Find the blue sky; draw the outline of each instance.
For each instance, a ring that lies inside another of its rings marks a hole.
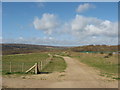
[[[0,43],[2,39],[2,3],[0,1]]]
[[[117,44],[117,27],[118,13],[118,9],[117,2],[106,3],[104,2],[90,2],[92,3],[86,2],[82,3],[80,2],[75,3],[65,2],[62,3],[58,2],[44,2],[46,3],[40,2],[35,2],[37,3],[29,2],[17,2],[5,3],[5,1],[2,5],[3,14],[2,12],[3,17],[2,26],[3,24],[2,31],[3,43],[21,43],[45,45],[49,45],[70,46],[75,46],[93,44],[108,44],[110,45]]]

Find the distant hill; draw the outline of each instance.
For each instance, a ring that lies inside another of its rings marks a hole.
[[[38,45],[24,44],[2,44],[2,53],[3,55],[10,54],[15,54],[28,53],[44,52],[53,51],[59,51],[67,49],[64,47],[52,46],[42,45]]]
[[[118,47],[119,47],[120,47],[120,44],[119,46],[115,45],[117,46],[100,45],[89,45],[85,46],[71,47],[66,47],[54,46],[40,45],[23,44],[2,44],[2,53],[3,55],[14,54],[19,54],[28,53],[32,53],[47,52],[51,52],[66,51],[81,52],[89,51],[93,52],[91,51],[96,52],[114,52],[118,51]]]
[[[116,46],[102,45],[88,45],[86,46],[82,46],[76,47],[72,47],[71,50],[77,52],[84,51],[88,51],[101,52],[114,52],[118,51],[118,46],[116,44]],[[119,47],[120,47],[120,46],[119,45]]]

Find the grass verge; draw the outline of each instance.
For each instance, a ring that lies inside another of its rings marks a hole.
[[[75,53],[77,54],[73,53],[71,57],[76,58],[81,62],[86,64],[90,66],[100,70],[100,74],[101,76],[110,77],[114,79],[119,79],[118,74],[118,68],[120,68],[120,65],[118,63],[118,56],[116,55],[110,56],[109,58],[105,58],[103,57],[107,55],[103,54],[87,54],[83,53],[85,54],[81,53]]]
[[[44,66],[44,70],[43,68],[42,72],[62,72],[66,69],[67,65],[63,58],[62,57],[58,57],[54,56],[53,57],[49,64],[48,65],[47,64],[45,68]]]

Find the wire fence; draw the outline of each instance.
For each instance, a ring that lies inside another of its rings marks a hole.
[[[44,60],[40,60],[39,62],[10,62],[12,61],[8,62],[3,62],[2,65],[2,71],[3,73],[12,72],[23,72],[24,73],[25,72],[30,68],[36,63],[38,64],[38,67],[39,71],[42,71],[45,67],[52,59],[52,55],[49,55],[50,57]]]

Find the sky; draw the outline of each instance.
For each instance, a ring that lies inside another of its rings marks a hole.
[[[34,44],[43,45],[64,46],[74,46],[89,45],[94,44],[96,45],[101,44],[114,45],[118,44],[118,35],[117,37],[118,31],[118,3],[116,2],[3,2],[2,5],[2,42],[5,43],[15,43]]]
[[[0,42],[2,42],[2,3],[0,1]]]

